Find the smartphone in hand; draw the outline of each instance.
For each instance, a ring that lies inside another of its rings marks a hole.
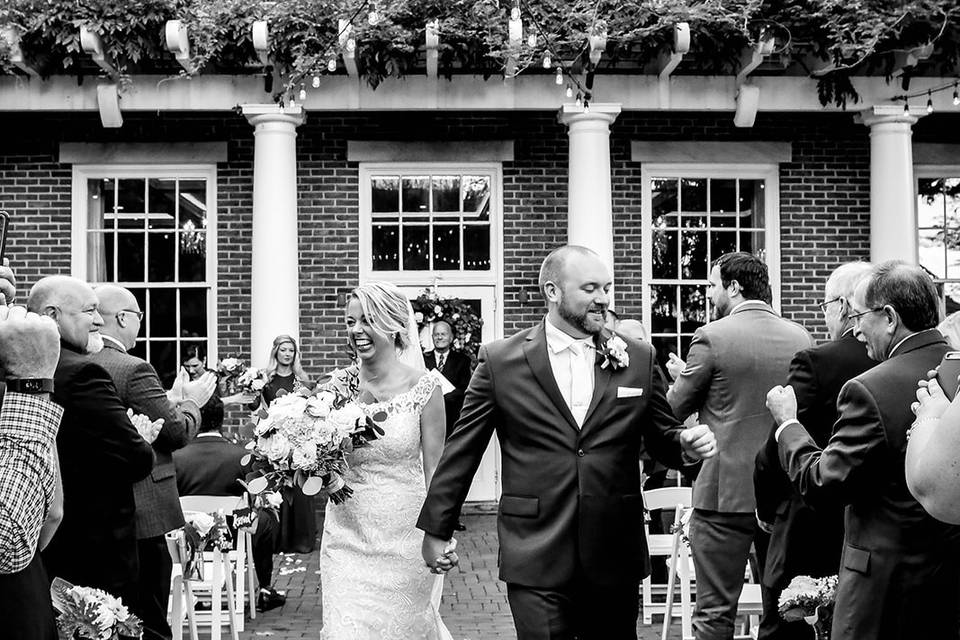
[[[6,239],[9,223],[9,214],[5,211],[0,210],[0,263],[1,265],[4,256]]]
[[[956,395],[960,384],[960,351],[950,351],[945,354],[937,370],[937,380],[944,392],[947,398],[952,401]]]

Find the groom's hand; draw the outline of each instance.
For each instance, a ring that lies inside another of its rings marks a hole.
[[[700,424],[683,430],[680,435],[680,440],[682,448],[684,454],[695,460],[700,460],[712,457],[717,454],[717,446],[716,437],[707,425]]]
[[[455,551],[456,543],[453,539],[449,541],[425,532],[422,547],[422,556],[425,563],[430,568],[433,573],[446,573],[459,563],[459,559]]]

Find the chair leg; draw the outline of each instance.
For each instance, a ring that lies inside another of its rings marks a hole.
[[[227,595],[227,599],[229,626],[232,640],[238,640],[237,620],[233,582],[234,577],[232,568],[227,554],[221,553],[221,560],[224,576],[225,574],[225,586]]]
[[[210,586],[211,604],[211,640],[221,640],[222,634],[222,603],[221,594],[222,596],[223,583],[226,578],[223,574],[223,568],[221,560],[220,562],[221,551],[215,550],[213,553],[213,564],[212,581]]]
[[[246,547],[247,561],[247,580],[249,607],[251,620],[256,620],[256,599],[255,570],[252,547],[252,539],[248,538]]]
[[[670,627],[672,622],[675,581],[677,576],[677,568],[679,552],[680,536],[679,530],[674,533],[672,544],[672,549],[671,560],[668,573],[666,600],[661,635],[661,640],[667,640]]]
[[[692,625],[692,603],[690,583],[690,566],[689,568],[690,557],[685,548],[679,550],[678,559],[678,570],[680,579],[681,599],[681,623],[682,635],[684,639],[693,638]]]
[[[183,578],[179,575],[172,576],[171,595],[171,628],[173,640],[182,640],[182,636],[184,596],[183,589]]]
[[[193,593],[192,586],[189,580],[185,580],[183,581],[186,598],[186,614],[188,622],[188,626],[191,640],[198,640],[198,634],[195,616],[195,598]],[[180,623],[182,627],[182,620]]]

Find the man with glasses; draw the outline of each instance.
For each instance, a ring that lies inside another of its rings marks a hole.
[[[840,414],[827,447],[820,447],[798,418],[797,401],[793,388],[776,386],[769,391],[766,402],[778,426],[776,433],[780,460],[801,498],[815,508],[833,505],[846,505],[845,531],[832,631],[832,640],[958,638],[957,602],[960,595],[960,527],[941,523],[929,516],[907,490],[904,467],[907,432],[914,419],[911,407],[919,380],[938,365],[949,347],[936,327],[940,304],[934,283],[922,268],[891,260],[878,266],[855,289],[851,312],[855,336],[866,345],[867,354],[879,364],[849,381],[840,392],[837,406]]]
[[[138,578],[134,512],[133,484],[147,476],[153,467],[154,454],[149,442],[156,436],[157,426],[132,421],[108,373],[88,356],[103,348],[99,330],[104,322],[97,309],[97,295],[87,283],[65,276],[51,276],[42,279],[31,288],[27,304],[29,311],[53,318],[59,330],[61,350],[52,385],[52,399],[64,409],[57,443],[63,490],[63,521],[42,555],[49,578],[60,577],[74,584],[99,588],[123,599],[124,603],[135,608]]]
[[[139,608],[137,612],[144,621],[146,638],[167,638],[172,634],[166,619],[172,564],[163,534],[184,525],[177,489],[172,452],[181,448],[197,433],[200,422],[200,409],[213,392],[217,380],[211,372],[181,386],[183,395],[176,403],[170,401],[153,366],[144,360],[127,352],[135,346],[144,315],[135,296],[127,289],[116,285],[106,284],[97,286],[98,310],[104,321],[100,331],[105,348],[91,357],[110,374],[120,398],[125,406],[154,420],[163,420],[163,425],[152,445],[156,458],[151,474],[134,485],[137,547],[139,562]]]
[[[762,260],[748,253],[738,252],[720,256],[711,267],[708,289],[714,320],[696,331],[684,362],[673,356],[666,366],[676,381],[666,396],[677,418],[683,420],[699,411],[699,421],[708,425],[716,435],[720,455],[705,460],[695,483],[690,528],[691,549],[697,577],[696,608],[692,619],[696,640],[728,640],[733,637],[737,606],[752,545],[755,540],[761,565],[766,547],[766,535],[758,532],[752,476],[755,456],[769,434],[770,422],[764,410],[765,390],[769,381],[785,381],[793,354],[814,344],[805,328],[783,318],[772,308],[768,270]]]
[[[809,640],[810,627],[802,621],[785,622],[778,612],[779,595],[795,576],[804,575],[819,577],[837,575],[843,536],[843,508],[836,506],[811,509],[794,489],[780,463],[775,433],[776,425],[771,426],[766,444],[757,455],[754,476],[758,523],[771,535],[762,582],[764,589],[764,612],[758,636],[761,640]],[[867,356],[864,345],[855,337],[850,317],[855,286],[872,270],[867,262],[852,262],[840,266],[831,274],[826,283],[823,302],[818,303],[831,340],[818,346],[798,352],[791,362],[788,383],[795,391],[798,401],[798,419],[807,426],[818,447],[826,446],[838,416],[836,401],[842,387],[847,381],[877,364]]]

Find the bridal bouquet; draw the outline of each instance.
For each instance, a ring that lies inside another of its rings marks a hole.
[[[255,477],[246,484],[250,494],[296,485],[307,495],[314,495],[325,487],[335,504],[340,504],[353,493],[343,478],[348,468],[347,455],[355,449],[366,445],[385,434],[377,423],[383,419],[379,413],[371,419],[355,401],[359,377],[355,366],[334,375],[330,382],[319,386],[313,396],[298,392],[279,395],[255,427],[253,440],[249,444]]]
[[[254,367],[246,366],[244,362],[234,357],[223,359],[218,365],[217,370],[218,381],[221,387],[222,400],[225,404],[236,403],[246,404],[254,401],[267,383],[266,371]]]
[[[101,590],[88,587],[75,586],[58,577],[51,583],[51,597],[54,608],[58,611],[57,623],[58,635],[61,640],[89,639],[100,640],[114,640],[120,638],[140,638],[142,633],[142,621],[129,612],[119,599]]]
[[[782,618],[787,621],[796,621],[803,620],[814,628],[818,640],[822,638],[828,638],[831,624],[836,596],[838,577],[834,576],[819,578],[813,578],[809,576],[797,576],[790,583],[787,588],[781,592],[778,609]]]

